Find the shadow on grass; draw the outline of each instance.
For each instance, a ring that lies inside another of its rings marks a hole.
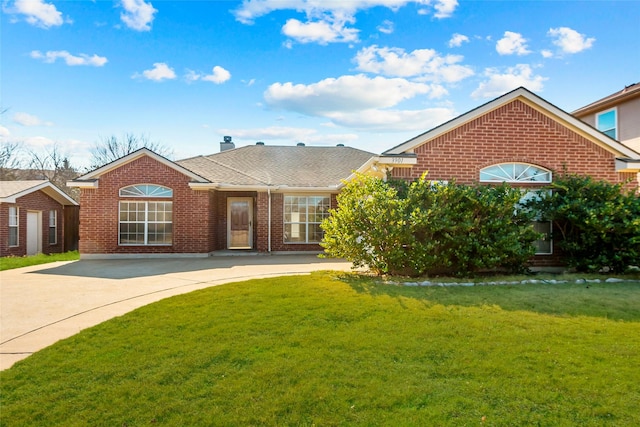
[[[347,284],[358,293],[370,295],[374,297],[385,296],[395,298],[402,304],[402,300],[408,298],[421,301],[428,307],[436,305],[451,306],[476,307],[491,306],[510,311],[524,311],[550,315],[599,317],[611,320],[640,322],[640,282],[636,281],[613,283],[575,283],[549,284],[545,283],[506,285],[487,285],[477,284],[473,286],[407,286],[377,278],[352,274],[342,274],[336,278]]]

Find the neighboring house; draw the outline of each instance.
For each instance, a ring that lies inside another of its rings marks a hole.
[[[297,251],[319,252],[322,233],[319,224],[336,205],[336,196],[354,171],[411,180],[418,178],[427,170],[429,180],[465,183],[497,183],[505,181],[532,191],[551,183],[555,175],[565,172],[581,174],[637,188],[636,174],[640,171],[640,154],[600,132],[522,87],[378,155],[347,147],[266,146],[262,143],[236,149],[228,136],[222,144],[220,153],[173,162],[146,149],[142,149],[67,183],[81,189],[80,251],[83,257],[206,255],[221,250],[246,250],[264,253]],[[538,242],[537,265],[558,264],[549,238]],[[550,223],[538,222],[536,228],[550,235]]]
[[[347,147],[268,146],[260,144],[235,149],[226,136],[220,153],[173,162],[146,149],[142,149],[69,182],[69,186],[79,187],[81,191],[80,251],[83,257],[118,257],[129,254],[145,254],[149,256],[162,256],[167,254],[204,255],[214,251],[235,250],[266,252],[319,252],[322,235],[319,224],[328,214],[328,209],[336,207],[335,196],[353,171],[367,166],[375,156],[371,153]]]
[[[523,88],[519,88],[462,115],[427,132],[417,136],[387,151],[383,155],[405,156],[417,163],[411,168],[394,169],[390,172],[392,177],[412,180],[418,178],[427,170],[427,179],[435,181],[455,181],[462,184],[507,182],[533,192],[552,182],[555,176],[564,172],[591,176],[595,179],[624,184],[631,189],[638,188],[637,174],[640,170],[640,153],[602,133],[534,94]],[[558,264],[552,241],[548,238],[538,242],[535,263],[541,266]],[[535,224],[538,231],[550,235],[551,229],[549,223],[540,222]]]
[[[51,254],[77,249],[77,238],[78,204],[62,191],[47,180],[31,180],[29,181],[0,181],[0,256],[16,256],[33,255],[37,253]]]
[[[622,90],[592,103],[573,112],[572,115],[580,119],[616,140],[624,144],[637,151],[640,151],[640,82],[626,87]]]

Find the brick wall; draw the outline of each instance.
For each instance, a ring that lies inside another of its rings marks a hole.
[[[626,187],[637,188],[636,173],[616,173],[615,168],[615,158],[613,154],[519,100],[514,101],[473,120],[416,148],[417,165],[412,168],[397,168],[392,171],[392,177],[415,180],[428,170],[427,180],[454,180],[462,184],[478,183],[481,169],[499,163],[530,163],[553,171],[554,175],[565,172],[591,176],[596,179],[619,183],[631,180]],[[554,255],[536,255],[532,260],[533,265],[541,267],[562,265],[561,254],[554,248]],[[539,187],[539,185],[523,184],[522,187]]]
[[[418,164],[410,169],[394,169],[391,174],[397,178],[417,179],[426,169],[430,180],[451,180],[455,178],[458,183],[470,184],[478,181],[480,169],[498,163],[516,162],[529,163],[547,168],[557,174],[565,171],[617,183],[632,179],[631,187],[637,186],[634,173],[616,173],[615,168],[615,156],[582,136],[519,100],[515,100],[416,148]]]
[[[27,243],[27,211],[37,211],[41,212],[41,221],[40,225],[41,231],[41,245],[42,253],[48,254],[64,252],[64,207],[47,195],[41,191],[36,191],[17,199],[15,204],[0,204],[0,256],[22,256],[26,255]],[[18,240],[19,246],[15,247],[9,247],[8,242],[9,237],[8,220],[9,206],[16,206],[19,208],[18,231]],[[56,244],[51,245],[49,242],[49,210],[57,210],[57,235]]]
[[[211,221],[215,218],[209,210],[212,196],[208,191],[193,191],[188,185],[190,178],[146,155],[100,176],[98,189],[82,189],[80,201],[80,240],[79,245],[81,254],[176,253],[208,253],[213,247],[213,229]],[[119,200],[173,201],[173,241],[171,246],[118,246],[119,224]],[[173,190],[173,198],[119,198],[119,188],[136,184],[153,184],[167,187]]]

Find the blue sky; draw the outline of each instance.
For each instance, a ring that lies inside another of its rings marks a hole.
[[[275,145],[292,145],[299,142],[317,146],[343,144],[379,153],[521,85],[569,112],[640,80],[640,1],[507,1],[405,0],[247,0],[243,1],[89,0],[3,0],[1,22],[1,98],[0,137],[4,143],[17,141],[33,151],[51,148],[55,143],[79,167],[86,166],[91,146],[106,137],[134,133],[171,148],[175,159],[217,152],[223,135],[232,135],[237,147],[261,141]]]

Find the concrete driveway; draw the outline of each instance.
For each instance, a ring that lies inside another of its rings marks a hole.
[[[249,279],[308,273],[319,270],[349,271],[352,264],[338,260],[324,260],[311,255],[284,255],[280,256],[240,256],[197,258],[104,260],[85,260],[47,264],[0,272],[0,371],[9,368],[16,362],[59,340],[73,335],[84,329],[148,304],[168,297],[216,285]]]

